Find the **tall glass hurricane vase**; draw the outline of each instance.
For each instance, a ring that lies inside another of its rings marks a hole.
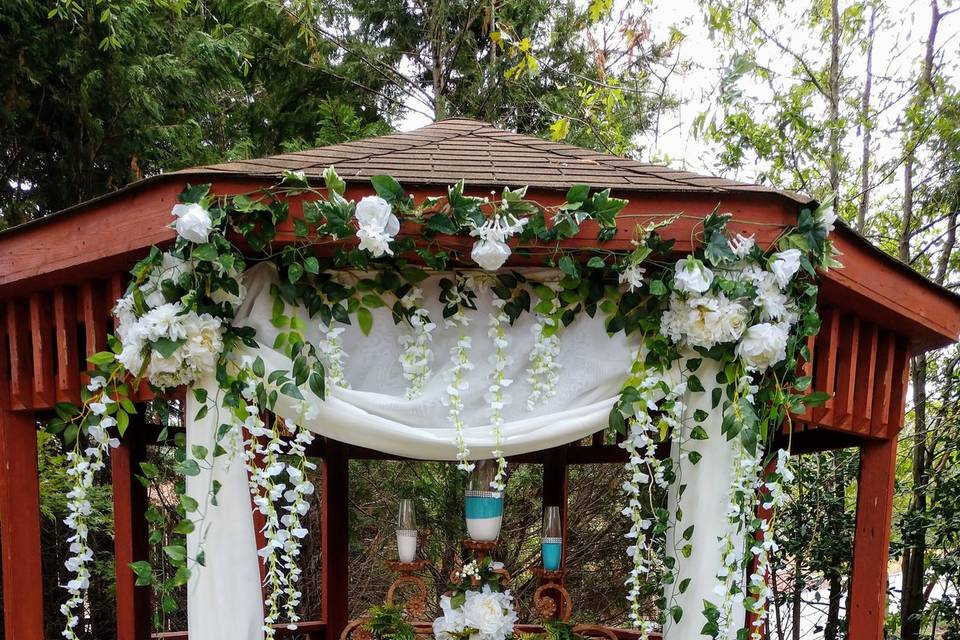
[[[541,544],[543,568],[548,571],[556,571],[560,569],[562,554],[562,527],[559,506],[548,506],[544,508]]]
[[[417,529],[414,505],[413,499],[401,499],[399,507],[397,532],[397,538],[398,558],[401,563],[412,563],[416,560],[417,550]]]
[[[476,541],[488,542],[497,540],[501,526],[503,513],[503,494],[491,489],[491,483],[496,475],[497,463],[493,460],[483,460],[475,462],[475,467],[468,479],[467,488],[465,496],[465,515],[468,537]]]

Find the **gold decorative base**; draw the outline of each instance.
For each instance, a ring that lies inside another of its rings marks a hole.
[[[553,620],[568,621],[572,613],[572,600],[564,585],[566,571],[562,569],[555,571],[546,570],[538,566],[531,571],[539,578],[540,585],[535,591],[533,597],[533,608],[538,618],[542,620]]]
[[[406,598],[401,607],[412,620],[420,619],[426,614],[427,606],[428,589],[426,584],[420,577],[413,575],[427,565],[427,561],[421,559],[410,563],[395,561],[388,562],[389,568],[400,574],[391,584],[387,591],[385,599],[386,604],[393,605],[396,592],[405,585],[414,587],[414,593]]]

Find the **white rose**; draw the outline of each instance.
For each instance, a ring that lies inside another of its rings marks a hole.
[[[799,249],[789,249],[772,255],[773,261],[771,265],[771,270],[775,277],[780,288],[784,289],[800,268],[800,261],[801,253]]]
[[[619,284],[628,284],[629,291],[633,291],[636,289],[641,287],[643,283],[643,274],[645,273],[645,269],[638,264],[634,264],[627,267],[624,271],[619,274]]]
[[[379,257],[385,254],[393,255],[389,243],[400,230],[400,223],[398,219],[391,211],[391,205],[385,200],[377,196],[366,196],[356,205],[355,216],[358,223],[358,230],[356,234],[360,241],[360,248],[368,251],[375,257]]]
[[[433,624],[433,628],[434,634],[437,640],[452,640],[452,634],[461,632],[464,628],[464,614],[458,609],[452,609],[451,600],[449,596],[441,596],[440,604],[443,615],[435,620]]]
[[[514,624],[517,617],[512,607],[512,598],[509,593],[501,593],[492,591],[489,585],[484,585],[482,592],[468,591],[465,596],[465,600],[462,609],[465,627],[476,628],[482,638],[489,640],[502,640],[512,633]]]
[[[207,242],[212,226],[212,221],[208,211],[198,204],[192,203],[190,204],[178,204],[173,207],[172,213],[177,219],[174,224],[174,228],[179,236],[191,242],[201,244]]]
[[[784,324],[761,323],[752,326],[747,330],[736,348],[736,354],[748,368],[755,369],[762,371],[784,360],[786,356],[786,346],[789,332]]]
[[[504,264],[511,254],[511,249],[506,243],[492,239],[486,240],[481,239],[476,241],[471,252],[471,258],[482,268],[489,271],[494,271],[500,268]]]
[[[674,281],[676,290],[683,292],[700,294],[708,290],[713,282],[714,276],[713,272],[698,260],[691,257],[677,262],[675,268],[675,276]]]

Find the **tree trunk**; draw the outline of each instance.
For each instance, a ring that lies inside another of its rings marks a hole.
[[[829,88],[829,105],[830,125],[829,142],[830,164],[829,169],[831,190],[838,199],[840,186],[841,134],[839,124],[840,86],[840,14],[837,0],[831,0],[831,46]]]
[[[871,12],[868,30],[868,44],[863,95],[861,105],[861,125],[864,131],[861,164],[861,194],[857,218],[857,229],[860,233],[864,233],[866,218],[869,208],[870,182],[869,178],[871,154],[872,124],[870,117],[870,107],[872,87],[872,70],[876,10],[875,6]]]
[[[902,568],[901,640],[919,640],[921,631],[922,613],[924,606],[925,539],[924,530],[916,531],[911,527],[911,535],[905,536]],[[913,488],[909,513],[920,513],[926,509],[926,488],[928,472],[927,448],[926,393],[926,355],[920,355],[913,360],[911,373],[912,378],[915,422],[914,426],[912,460],[913,465],[912,480]]]

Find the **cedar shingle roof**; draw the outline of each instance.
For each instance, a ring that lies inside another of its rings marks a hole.
[[[412,131],[262,158],[196,167],[175,172],[179,174],[229,174],[251,176],[277,176],[284,170],[303,171],[309,177],[318,177],[327,166],[334,165],[345,180],[365,180],[377,174],[390,174],[402,183],[438,185],[449,185],[462,178],[472,186],[522,186],[565,189],[573,184],[585,183],[595,187],[631,191],[729,193],[757,192],[777,194],[803,204],[811,202],[810,198],[796,193],[648,164],[499,129],[487,123],[469,119],[458,118],[440,121]]]

